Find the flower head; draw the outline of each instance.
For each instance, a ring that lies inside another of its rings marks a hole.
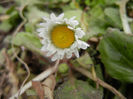
[[[76,57],[79,57],[79,54],[78,49],[86,49],[89,45],[83,41],[79,40],[79,38],[82,38],[85,34],[81,28],[77,28],[77,26],[79,23],[76,19],[75,21],[75,17],[69,18],[71,19],[64,18],[64,14],[63,13],[61,14],[57,17],[52,13],[49,18],[45,17],[43,17],[45,23],[40,23],[41,28],[38,29],[39,35],[42,39],[41,42],[43,45],[41,49],[43,51],[47,52],[47,56],[52,56],[52,61],[54,61],[58,59],[63,59],[64,57],[69,58],[71,58],[73,53],[74,53]]]

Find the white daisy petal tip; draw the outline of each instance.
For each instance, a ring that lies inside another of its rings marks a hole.
[[[50,19],[48,17],[44,16],[41,18],[45,21],[48,21]]]
[[[78,39],[81,38],[85,35],[85,34],[83,30],[76,26],[80,23],[76,20],[74,19],[76,18],[75,16],[69,19],[68,18],[64,18],[64,13],[61,13],[61,14],[57,16],[53,13],[51,13],[49,17],[44,17],[42,18],[46,21],[42,23],[40,23],[41,27],[42,28],[37,29],[37,30],[39,37],[43,37],[42,38],[41,42],[43,46],[42,46],[41,50],[45,52],[46,50],[47,54],[46,55],[47,57],[52,56],[51,60],[54,61],[58,60],[59,58],[60,60],[63,59],[65,56],[68,60],[69,59],[73,56],[73,53],[77,58],[80,57],[79,54],[78,49],[88,49],[86,48],[90,46],[85,42]]]
[[[79,53],[77,49],[74,51],[75,56],[78,58],[79,58]]]
[[[70,26],[66,26],[70,29],[73,30],[74,28]]]
[[[59,59],[59,57],[57,53],[50,59],[53,61],[55,61]]]
[[[74,17],[70,18],[70,20],[75,20],[76,16],[72,16]]]
[[[76,30],[76,34],[83,36],[85,35],[85,33],[81,28],[77,28]]]
[[[53,12],[52,14],[51,12],[50,17],[52,19],[56,18],[56,16]]]
[[[85,42],[84,42],[80,40],[79,41],[79,46],[78,47],[85,50],[86,49],[87,49],[90,45]]]
[[[64,13],[62,13],[57,17],[60,18],[62,19],[64,17]]]
[[[72,53],[66,53],[66,58],[69,59],[72,57]]]

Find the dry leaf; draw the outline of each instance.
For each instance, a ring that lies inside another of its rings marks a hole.
[[[56,84],[56,80],[54,75],[49,76],[43,83],[45,92],[45,97],[48,99],[53,99],[53,92]]]
[[[38,81],[32,81],[32,85],[36,92],[40,98],[40,99],[44,99],[44,90],[40,82]]]

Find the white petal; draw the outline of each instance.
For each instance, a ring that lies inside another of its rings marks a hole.
[[[70,26],[66,26],[70,29],[73,30],[74,28]]]
[[[75,19],[76,17],[77,16],[72,16],[74,17],[70,18],[71,21]]]
[[[60,55],[60,59],[63,59],[65,54],[65,52],[63,51],[59,53],[62,53]]]
[[[77,46],[77,42],[75,42],[71,45],[71,49],[75,49],[78,45]]]
[[[48,19],[46,16],[41,17],[44,19],[42,20],[49,21],[49,17]]]
[[[40,28],[35,31],[39,32],[42,32],[46,29],[44,28]]]
[[[55,23],[60,24],[62,24],[62,22],[57,22],[59,21],[55,22]]]
[[[41,23],[38,25],[43,26],[44,26],[44,27],[48,24],[46,23]]]
[[[67,24],[68,20],[67,17],[66,19],[65,17],[64,20]]]
[[[44,30],[45,31],[40,32],[38,35],[39,37],[46,38],[47,40],[48,36],[48,32]]]
[[[41,40],[41,43],[44,45],[48,44],[46,39],[42,39],[44,40]]]
[[[82,38],[84,36],[81,32],[77,32],[74,34],[76,34],[78,38]]]
[[[58,59],[58,54],[55,54],[52,58],[51,60],[54,61]]]
[[[72,57],[72,52],[67,52],[66,55],[67,60],[68,59]]]
[[[41,49],[43,51],[49,51],[49,49],[48,49],[50,46],[51,44],[47,41],[49,40],[44,39],[40,42],[44,45],[43,46]]]
[[[41,32],[37,35],[40,37],[44,37],[44,33],[42,32]]]
[[[56,48],[57,52],[56,54],[58,54],[58,58],[60,59],[63,59],[64,57],[65,51],[61,49],[59,49],[57,50]]]
[[[46,55],[46,56],[50,56],[54,54],[56,51],[57,50],[51,50],[53,51],[49,51]]]
[[[74,28],[76,27],[74,26],[76,26],[80,23],[76,20],[74,20],[75,18],[75,16],[73,17],[68,20],[69,19],[65,20],[66,23]]]
[[[54,13],[51,13],[50,17],[51,19],[55,19],[56,17]]]
[[[62,13],[57,17],[60,19],[62,19],[64,17],[64,13]]]
[[[50,56],[56,53],[57,50],[53,47],[55,46],[50,45],[52,46],[47,47],[49,51],[47,54],[47,56]],[[49,52],[50,52],[50,53],[49,54]]]
[[[77,20],[74,20],[72,21],[73,25],[77,26],[79,23]]]
[[[88,49],[86,48],[90,46],[86,43],[80,40],[78,40],[79,45],[78,48],[86,49]]]
[[[60,59],[63,59],[64,58],[64,54],[63,52],[60,56]]]
[[[76,50],[75,48],[74,53],[77,58],[79,58],[79,53],[77,49]]]
[[[43,51],[46,51],[46,46],[44,46],[40,49]]]
[[[83,30],[80,29],[82,28],[77,28],[76,30],[75,28],[76,34],[78,37],[78,38],[82,38],[85,34]]]

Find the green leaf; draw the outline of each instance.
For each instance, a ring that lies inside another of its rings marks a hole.
[[[40,23],[38,22],[42,21],[42,17],[46,16],[47,17],[50,15],[46,12],[44,12],[40,10],[36,7],[32,6],[30,6],[28,7],[28,11],[29,12],[25,13],[28,20],[28,22],[25,26],[25,28],[26,32],[35,33],[36,33],[36,29],[37,23]]]
[[[15,10],[14,6],[10,7],[6,12],[6,14],[10,17],[7,19],[2,21],[0,25],[0,30],[4,32],[8,32],[9,31],[14,27],[15,27],[19,24],[21,20],[19,14],[17,10]]]
[[[101,59],[104,64],[105,67],[108,74],[109,74],[114,78],[119,80],[123,82],[133,82],[133,37],[125,34],[124,33],[117,30],[112,30],[106,34],[100,42],[99,46],[99,50],[101,55]]]
[[[44,12],[40,10],[36,7],[32,6],[29,6],[28,8],[28,12],[26,14],[27,19],[28,17],[28,22],[34,24],[35,24],[40,21],[41,21],[43,16],[47,16],[50,15],[46,12]]]
[[[30,50],[41,54],[40,47],[41,49],[41,45],[42,46],[38,37],[31,33],[29,33],[21,32],[17,34],[16,37],[13,38],[12,43],[17,46],[23,46],[29,49]]]
[[[130,25],[132,33],[133,33],[133,22],[131,23],[130,24]]]
[[[106,0],[85,0],[85,4],[89,6],[92,6],[103,5],[106,3],[104,1]]]
[[[89,38],[88,39],[94,36],[99,36],[105,33],[106,33],[107,23],[107,22],[104,17],[104,12],[102,7],[100,6],[96,6],[92,8],[88,13],[89,14],[88,21],[88,30],[87,35],[83,38],[85,39]]]
[[[25,31],[31,33],[32,33],[36,32],[35,28],[35,24],[34,26],[33,24],[28,22],[28,23],[25,24]]]
[[[94,65],[92,60],[90,56],[89,56],[87,52],[85,55],[81,56],[81,57],[76,59],[79,64],[83,67],[87,69],[90,69],[91,65]]]
[[[105,2],[107,5],[111,5],[115,4],[119,1],[121,0],[105,0]]]
[[[82,12],[83,11],[78,9],[76,10],[68,10],[64,12],[66,18],[70,18],[74,16],[76,16],[76,21],[77,19],[80,23]]]
[[[15,11],[16,11],[15,6],[13,6],[9,7],[6,11],[6,15],[7,13],[8,15]]]
[[[4,32],[8,32],[12,27],[12,25],[8,22],[10,21],[7,20],[3,21],[0,25],[0,30]]]
[[[98,89],[95,88],[90,85],[86,82],[78,80],[75,80],[75,84],[74,85],[70,83],[72,82],[68,81],[64,83],[56,90],[55,91],[55,99],[102,99],[103,95],[103,94],[102,90]]]
[[[14,11],[10,13],[10,18],[7,20],[11,23],[9,24],[12,24],[13,27],[15,27],[20,23],[21,19],[19,15],[18,11],[14,10]]]
[[[111,8],[107,8],[104,10],[105,16],[106,14],[105,18],[107,19],[108,23],[109,24],[113,26],[114,27],[122,29],[122,25],[119,13],[119,9],[115,8],[113,8],[109,7]]]
[[[6,12],[6,8],[5,8],[1,6],[0,7],[0,14],[4,14]]]
[[[38,4],[43,3],[39,0],[15,0],[15,1],[19,6],[30,5]]]
[[[95,66],[96,75],[101,79],[104,80],[102,72],[102,70],[99,64]],[[101,88],[102,90],[102,87]]]

